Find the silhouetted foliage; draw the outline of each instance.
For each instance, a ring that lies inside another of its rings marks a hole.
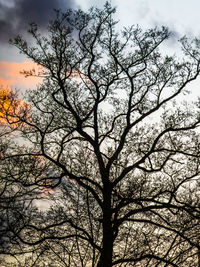
[[[30,32],[35,41],[34,46],[30,45],[19,36],[11,42],[22,52],[39,65],[39,70],[24,71],[24,75],[40,75],[43,79],[37,89],[28,92],[27,100],[31,105],[28,116],[18,116],[23,123],[23,127],[19,128],[20,143],[5,156],[7,176],[15,182],[15,187],[23,189],[21,211],[17,215],[18,224],[10,228],[11,238],[10,249],[14,253],[27,253],[30,266],[40,266],[46,262],[51,266],[96,266],[100,267],[121,266],[192,266],[198,262],[200,220],[199,183],[199,136],[197,129],[200,120],[198,103],[192,107],[185,103],[177,106],[173,99],[185,92],[187,85],[198,77],[200,69],[199,40],[181,39],[183,59],[162,55],[158,48],[170,37],[170,32],[165,28],[142,31],[139,27],[132,27],[118,31],[113,16],[114,10],[108,3],[102,10],[92,8],[88,14],[79,11],[56,12],[56,19],[49,23],[48,35],[44,36],[39,33],[36,25],[32,24]],[[10,214],[7,219],[12,220],[14,216]]]

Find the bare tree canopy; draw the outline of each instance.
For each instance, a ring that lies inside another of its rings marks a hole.
[[[115,10],[107,3],[103,9],[92,9],[87,13],[69,10],[65,13],[56,10],[56,18],[49,23],[48,35],[44,36],[39,32],[36,25],[32,24],[29,31],[35,41],[32,46],[19,36],[11,42],[26,56],[38,64],[38,70],[23,71],[26,76],[35,75],[41,77],[42,81],[38,88],[27,93],[26,104],[19,107],[17,112],[13,112],[13,108],[7,108],[4,112],[7,123],[16,133],[15,144],[8,144],[1,155],[1,178],[0,206],[3,218],[1,254],[8,254],[21,260],[23,266],[42,266],[46,263],[50,266],[96,266],[100,267],[125,266],[197,266],[200,248],[199,156],[200,152],[198,128],[200,120],[199,111],[199,103],[176,105],[174,100],[180,95],[186,93],[187,85],[198,77],[200,70],[200,40],[189,40],[185,37],[180,40],[183,58],[163,55],[160,48],[164,42],[170,38],[170,32],[164,27],[142,31],[137,25],[119,31],[113,16]],[[15,99],[16,95],[10,95],[11,99]],[[12,205],[4,205],[9,200]]]

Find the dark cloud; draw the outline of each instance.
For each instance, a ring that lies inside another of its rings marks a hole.
[[[32,22],[36,22],[40,28],[45,28],[45,27],[54,14],[52,9],[60,9],[64,11],[69,8],[76,8],[75,0],[13,0],[13,3],[9,5],[7,3],[9,2],[2,0],[0,0],[0,42],[3,43],[7,42],[11,38],[15,37],[17,34],[22,33],[26,31],[28,27],[28,23]]]

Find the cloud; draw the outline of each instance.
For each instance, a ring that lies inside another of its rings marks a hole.
[[[147,16],[149,15],[150,9],[148,4],[147,1],[138,1],[137,15],[138,17],[143,19]]]
[[[41,79],[34,77],[29,77],[25,78],[20,72],[20,71],[33,69],[34,68],[38,68],[36,64],[32,62],[28,61],[21,62],[21,63],[14,62],[10,62],[2,61],[4,62],[0,62],[0,87],[2,86],[3,88],[12,87],[17,87],[18,89],[22,89],[34,88],[41,80]]]
[[[9,6],[6,0],[0,0],[0,42],[3,43],[8,42],[9,38],[14,38],[17,34],[26,32],[28,27],[28,23],[36,22],[40,28],[45,28],[48,22],[53,16],[53,9],[60,9],[64,11],[69,8],[73,8],[77,6],[76,5],[74,0],[11,0]]]

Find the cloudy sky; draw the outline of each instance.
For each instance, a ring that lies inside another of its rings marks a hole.
[[[64,10],[68,8],[80,8],[86,11],[90,7],[93,5],[100,7],[102,7],[105,2],[104,0],[0,0],[0,85],[9,86],[22,86],[29,87],[35,80],[25,80],[19,75],[19,71],[23,69],[27,66],[27,59],[18,53],[18,52],[15,48],[8,44],[8,39],[20,34],[25,35],[28,27],[28,23],[35,21],[41,29],[45,29],[47,23],[52,17],[54,8]],[[200,37],[200,0],[110,0],[113,6],[117,7],[116,17],[120,20],[120,25],[125,26],[135,24],[137,24],[143,28],[149,28],[161,25],[168,26],[178,38],[184,35]],[[168,43],[174,49],[173,47],[174,43]]]

